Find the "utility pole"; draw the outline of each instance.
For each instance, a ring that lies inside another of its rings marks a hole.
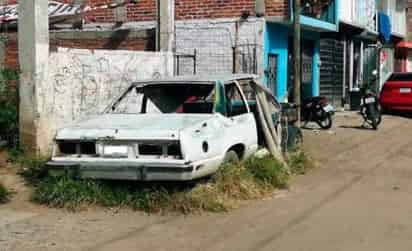
[[[48,73],[49,39],[48,0],[24,0],[19,2],[18,7],[19,18],[18,16],[18,41],[20,69],[20,75],[19,92],[20,98],[19,113],[20,141],[26,151],[33,153],[41,153],[45,154],[49,142],[45,136],[48,129],[39,125],[48,114],[41,113],[40,105],[42,98],[40,94],[42,89],[46,84]]]
[[[301,31],[300,20],[301,0],[294,0],[293,3],[293,39],[294,61],[294,68],[293,72],[294,76],[294,101],[298,108],[298,119],[297,126],[301,127],[300,126],[301,118],[300,110],[301,100]]]
[[[175,43],[175,0],[157,0],[156,4],[157,6],[157,22],[156,47],[157,51],[166,51],[170,52],[174,51]]]

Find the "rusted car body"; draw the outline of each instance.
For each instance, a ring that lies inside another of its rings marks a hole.
[[[69,172],[81,178],[152,181],[157,180],[193,180],[213,174],[228,157],[247,158],[257,151],[259,138],[255,104],[252,89],[259,85],[256,75],[230,75],[214,77],[176,77],[168,79],[147,81],[131,84],[123,94],[107,107],[103,114],[58,131],[56,135],[52,159],[47,165],[55,172]],[[280,106],[272,96],[273,106]],[[274,114],[274,118],[280,115]]]

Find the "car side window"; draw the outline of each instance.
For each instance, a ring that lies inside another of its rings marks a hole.
[[[124,113],[125,114],[135,114],[140,113],[142,101],[143,99],[143,94],[139,92],[138,92],[136,88],[132,88],[120,99],[118,105],[112,108],[112,113],[120,114]]]
[[[254,90],[251,85],[250,80],[242,80],[238,82],[240,83],[239,84],[247,101],[256,101],[256,94]]]
[[[227,111],[227,115],[228,117],[232,117],[247,113],[248,113],[248,110],[246,105],[242,97],[241,93],[239,89],[235,83],[231,83],[233,84],[226,85],[225,88],[226,101]]]

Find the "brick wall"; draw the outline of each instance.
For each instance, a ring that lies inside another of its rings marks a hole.
[[[94,22],[109,23],[114,22],[114,10],[112,9],[107,9],[103,10],[96,11],[89,17],[92,17]],[[85,0],[82,2],[86,5],[90,6],[94,6],[100,4],[107,4],[112,3],[112,0]],[[69,2],[69,0],[65,0],[64,2]]]
[[[51,49],[59,47],[71,48],[84,49],[88,49],[92,50],[99,49],[114,50],[112,49],[120,50],[143,51],[154,51],[154,48],[152,48],[152,45],[149,45],[147,40],[139,39],[128,39],[120,41],[116,40],[104,39],[82,39],[60,40],[55,39],[50,41],[50,45]]]
[[[156,18],[156,0],[140,0],[135,4],[131,4],[126,7],[127,21],[154,21]],[[90,17],[93,22],[102,23],[111,23],[115,21],[115,13],[113,9],[107,9],[103,10],[95,11]],[[112,3],[114,0],[84,0],[83,3],[89,6],[96,6],[101,4],[105,4]],[[15,4],[17,0],[0,0],[0,4]],[[65,3],[73,3],[73,0],[52,0],[55,1]]]
[[[5,45],[4,47],[5,51],[4,58],[4,67],[7,69],[18,70],[19,66],[18,61],[18,49],[17,40],[15,39],[11,39],[7,41],[5,41]]]
[[[176,20],[189,19],[218,18],[227,17],[237,17],[241,16],[242,12],[246,11],[253,15],[254,9],[255,0],[196,0],[198,1],[190,0],[175,0],[176,8]]]
[[[154,0],[140,0],[134,5],[128,5],[127,8],[127,20],[130,21],[154,21],[156,18],[156,1]]]
[[[245,12],[249,12],[252,16],[255,10],[255,0],[175,0],[176,18],[178,20],[214,18],[235,17],[241,16]],[[154,21],[156,18],[156,0],[140,0],[135,4],[131,4],[126,7],[127,22],[146,21]],[[270,17],[282,17],[287,16],[289,11],[288,0],[265,0],[266,10],[266,15]],[[97,11],[92,15],[90,16],[94,22],[103,23],[111,23],[115,21],[115,14],[113,9],[109,9],[105,10]],[[84,4],[91,6],[95,6],[101,4],[113,3],[113,0],[84,0]],[[72,3],[74,0],[54,0],[57,1],[67,3]],[[5,4],[12,4],[16,2],[16,0],[6,0]]]
[[[130,38],[126,37],[104,38],[76,39],[62,39],[50,38],[50,49],[53,50],[59,47],[73,48],[82,49],[88,49],[92,50],[97,49],[122,50],[141,51],[155,51],[155,34],[154,30],[147,30],[147,38]],[[15,33],[11,33],[13,34],[9,34],[9,39],[4,42],[5,44],[4,64],[5,68],[17,70],[19,69],[18,56],[18,46],[17,37]]]
[[[126,6],[126,13],[128,22],[137,21],[154,21],[156,18],[156,0],[140,0],[135,4],[130,4]],[[115,13],[113,9],[109,9],[105,10],[97,11],[91,16],[93,21],[101,23],[110,23],[115,21]],[[113,3],[113,0],[84,0],[84,4],[90,6],[95,6],[101,4],[106,4]],[[73,1],[67,0],[58,0],[65,2],[71,2]]]
[[[265,0],[266,10],[266,16],[271,17],[284,17],[288,16],[289,10],[289,0]]]

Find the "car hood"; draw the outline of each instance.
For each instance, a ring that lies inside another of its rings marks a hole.
[[[178,139],[179,135],[179,131],[186,128],[205,121],[214,116],[211,114],[104,114],[90,119],[79,122],[73,126],[64,128],[58,131],[56,136],[56,140],[95,140],[99,139],[124,140],[145,140],[154,139],[161,140]]]

